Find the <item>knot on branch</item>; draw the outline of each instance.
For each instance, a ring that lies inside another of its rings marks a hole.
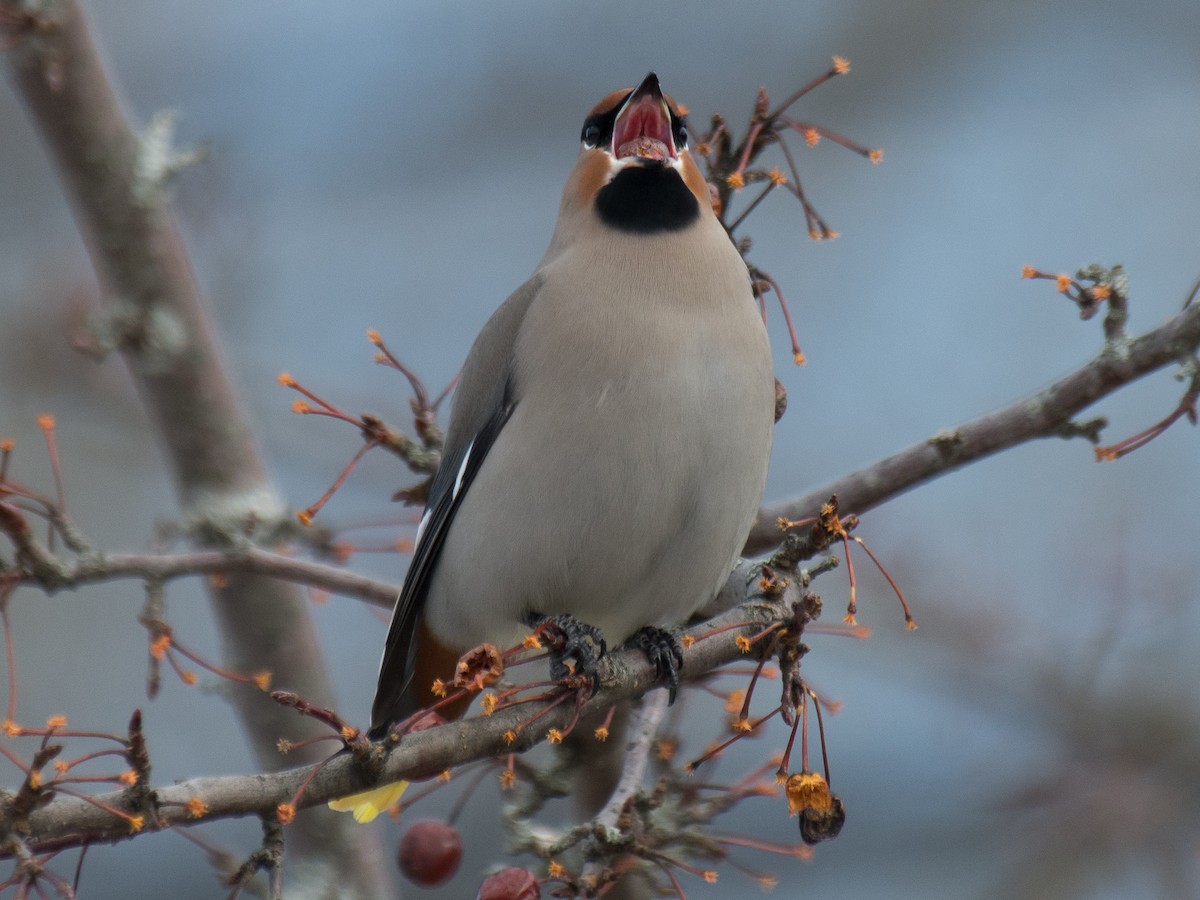
[[[208,154],[204,147],[177,149],[173,143],[177,116],[175,110],[165,109],[157,112],[138,136],[139,140],[132,190],[135,201],[146,207],[158,206],[166,200],[166,189],[172,176],[202,160]]]
[[[144,304],[124,295],[110,293],[98,311],[93,314],[73,340],[74,348],[94,360],[101,361],[114,351],[126,352],[136,357],[140,368],[146,375],[164,375],[175,371],[192,346],[191,336],[183,319],[168,306],[156,303]]]
[[[936,450],[941,458],[947,462],[953,462],[963,448],[965,442],[963,437],[958,430],[950,428],[943,428],[928,439],[927,443]]]

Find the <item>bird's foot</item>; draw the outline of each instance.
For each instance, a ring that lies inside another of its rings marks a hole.
[[[593,692],[600,686],[600,661],[608,650],[602,633],[598,628],[579,621],[569,613],[554,616],[536,617],[536,633],[540,636],[550,652],[550,675],[552,680],[561,681],[570,678],[587,680]]]
[[[669,691],[669,703],[674,704],[679,683],[679,671],[683,664],[683,654],[680,642],[672,632],[655,626],[645,626],[635,633],[627,642],[628,646],[641,650],[655,669],[657,679],[665,684]]]

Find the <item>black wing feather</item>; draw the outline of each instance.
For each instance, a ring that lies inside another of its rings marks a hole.
[[[515,408],[506,385],[503,401],[470,443],[464,448],[444,458],[431,486],[426,512],[427,519],[410,564],[387,637],[372,713],[371,737],[377,739],[383,736],[391,725],[415,711],[409,692],[415,666],[415,641],[420,614],[424,606],[430,582],[455,514],[488,453]]]

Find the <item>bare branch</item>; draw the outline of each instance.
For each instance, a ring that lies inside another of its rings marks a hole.
[[[290,556],[274,551],[253,547],[233,550],[206,550],[174,553],[112,554],[86,557],[71,564],[41,563],[37,570],[24,572],[17,583],[38,583],[49,592],[60,588],[75,589],[89,584],[127,578],[164,581],[183,576],[246,573],[269,577],[362,599],[388,610],[392,608],[399,593],[397,584],[364,576],[330,564]],[[53,565],[52,573],[47,580],[38,576]]]
[[[779,518],[798,519],[814,515],[831,495],[837,495],[845,512],[861,513],[931,479],[1011,447],[1038,438],[1086,435],[1095,440],[1096,428],[1088,429],[1073,421],[1073,417],[1098,400],[1145,375],[1174,362],[1182,362],[1200,346],[1200,306],[1191,305],[1156,328],[1136,338],[1108,343],[1104,350],[1085,365],[1038,392],[1015,403],[951,429],[945,429],[922,442],[795,499],[762,508],[743,551],[747,555],[762,553],[780,542],[780,533],[776,523]]]
[[[668,706],[668,695],[664,690],[648,696],[636,711],[630,726],[631,736],[628,741],[626,761],[617,787],[605,807],[596,817],[596,823],[605,828],[616,829],[622,807],[641,790],[645,771]]]
[[[167,202],[167,181],[184,157],[165,146],[169,136],[168,120],[160,117],[141,135],[131,127],[117,100],[75,0],[46,4],[33,11],[15,0],[0,0],[0,33],[15,86],[50,149],[93,262],[104,300],[93,324],[98,349],[118,349],[128,365],[173,468],[181,502],[188,517],[230,523],[276,518],[283,510],[223,364],[177,225]],[[209,589],[229,668],[240,670],[267,666],[283,681],[316,700],[333,697],[303,593],[283,582],[245,573]],[[330,867],[330,880],[347,893],[378,896],[385,891],[378,853],[339,822],[314,825],[293,834],[303,852]],[[273,743],[289,718],[282,709],[268,712],[235,693],[231,696],[260,761],[268,768],[279,763]]]
[[[308,766],[264,774],[195,778],[151,790],[153,815],[145,815],[146,830],[240,816],[274,816],[278,805],[288,803],[307,780],[299,807],[311,807],[376,784],[428,776],[471,761],[525,750],[542,741],[550,728],[564,729],[576,713],[571,703],[558,704],[538,719],[538,728],[518,728],[530,715],[527,706],[502,707],[496,713],[406,734],[374,775],[355,757],[345,753],[323,767]],[[95,803],[60,795],[19,823],[27,846],[38,852],[66,846],[123,840],[130,836],[129,824]],[[695,679],[730,661],[744,656],[737,637],[756,631],[782,615],[782,604],[757,598],[689,631],[698,638],[685,652],[682,675]],[[583,705],[582,715],[602,713],[615,703],[640,695],[656,684],[654,668],[640,651],[632,650],[611,653],[601,689]],[[99,804],[127,809],[128,793],[115,792],[94,798]],[[506,740],[506,732],[517,731],[514,742]],[[719,630],[722,625],[746,625]]]

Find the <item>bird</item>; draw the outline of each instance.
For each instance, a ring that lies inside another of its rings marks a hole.
[[[579,622],[583,634],[614,647],[632,639],[660,666],[673,691],[678,647],[670,633],[717,595],[737,559],[764,493],[775,415],[775,382],[768,339],[745,263],[713,209],[711,190],[689,149],[686,115],[650,72],[637,86],[606,94],[583,121],[579,155],[567,179],[550,245],[530,278],[509,296],[481,330],[464,362],[447,427],[440,467],[432,480],[411,561],[387,636],[368,733],[375,739],[434,699],[431,683],[450,673],[462,653],[484,642],[507,648],[547,618]],[[385,794],[364,816],[391,805]]]

